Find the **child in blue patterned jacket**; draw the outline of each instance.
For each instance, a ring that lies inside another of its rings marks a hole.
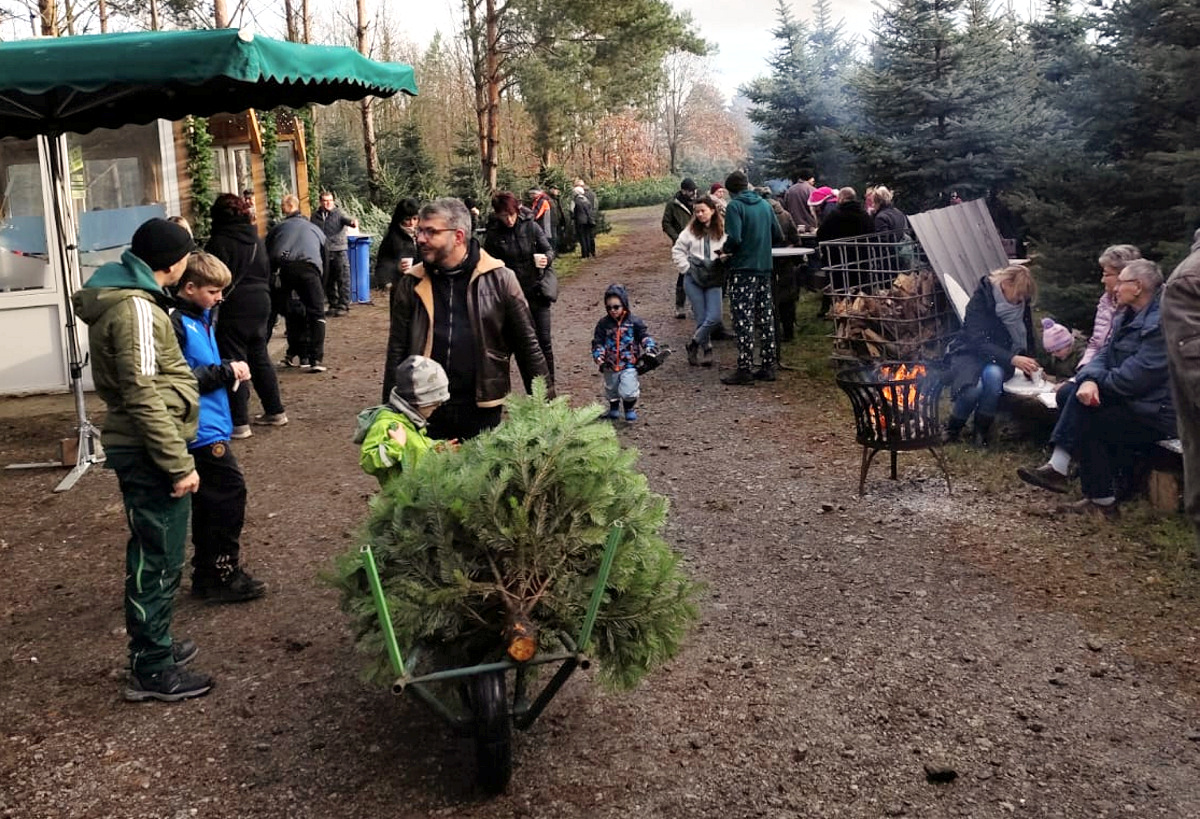
[[[604,301],[606,314],[597,324],[593,335],[592,356],[604,377],[605,395],[610,408],[602,418],[617,420],[623,417],[628,422],[636,421],[638,417],[635,407],[640,395],[639,363],[646,364],[645,359],[658,357],[659,347],[649,332],[645,321],[631,313],[627,291],[623,286],[614,283],[605,290]]]

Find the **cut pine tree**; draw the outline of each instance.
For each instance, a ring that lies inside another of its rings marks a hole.
[[[342,590],[343,608],[355,618],[358,648],[370,657],[367,676],[385,684],[392,681],[384,639],[362,569],[359,548],[365,542],[373,549],[396,636],[402,648],[429,644],[467,664],[497,657],[503,652],[503,633],[514,622],[528,623],[540,635],[579,635],[611,526],[620,521],[623,531],[589,646],[580,646],[599,664],[599,681],[615,688],[632,688],[649,671],[674,656],[696,615],[696,587],[681,570],[679,555],[660,536],[667,517],[668,499],[651,491],[636,465],[636,450],[621,448],[611,425],[597,422],[599,406],[572,409],[565,398],[547,402],[540,380],[532,396],[511,398],[505,423],[452,451],[430,453],[389,482],[372,502],[370,516],[352,550],[338,560],[336,583]]]

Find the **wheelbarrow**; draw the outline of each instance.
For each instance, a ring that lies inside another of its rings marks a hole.
[[[391,666],[397,677],[390,688],[395,695],[411,694],[462,736],[473,738],[475,746],[477,781],[481,789],[492,796],[504,792],[512,776],[512,728],[527,730],[577,669],[588,669],[591,662],[581,651],[590,641],[616,551],[624,532],[621,522],[610,529],[594,587],[579,634],[574,638],[561,632],[553,636],[561,650],[542,652],[527,623],[509,623],[501,641],[505,659],[412,676],[422,651],[419,645],[409,652],[407,663],[402,655],[393,628],[373,553],[368,544],[362,547],[361,554],[384,637]],[[559,664],[554,674],[535,695],[530,689],[531,670],[536,666]],[[435,693],[431,684],[458,681],[459,703]],[[508,683],[510,671],[514,680],[510,699]]]

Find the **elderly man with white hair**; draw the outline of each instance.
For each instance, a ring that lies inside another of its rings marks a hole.
[[[1050,491],[1065,492],[1068,484],[1067,472],[1071,457],[1078,457],[1083,500],[1058,507],[1060,511],[1095,514],[1110,519],[1117,515],[1114,477],[1119,467],[1129,465],[1140,448],[1176,436],[1176,415],[1170,388],[1166,343],[1160,320],[1162,274],[1157,264],[1147,260],[1135,260],[1126,265],[1118,277],[1116,294],[1117,310],[1109,340],[1092,361],[1077,374],[1075,388],[1060,398],[1061,412],[1050,440],[1056,445],[1050,461],[1036,469],[1018,468],[1020,479]]]

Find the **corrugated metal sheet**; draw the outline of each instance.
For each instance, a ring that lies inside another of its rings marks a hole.
[[[967,302],[978,286],[981,277],[1008,264],[1008,258],[997,230],[982,198],[960,204],[912,215],[909,220],[926,256],[948,295],[960,320],[964,319]]]

